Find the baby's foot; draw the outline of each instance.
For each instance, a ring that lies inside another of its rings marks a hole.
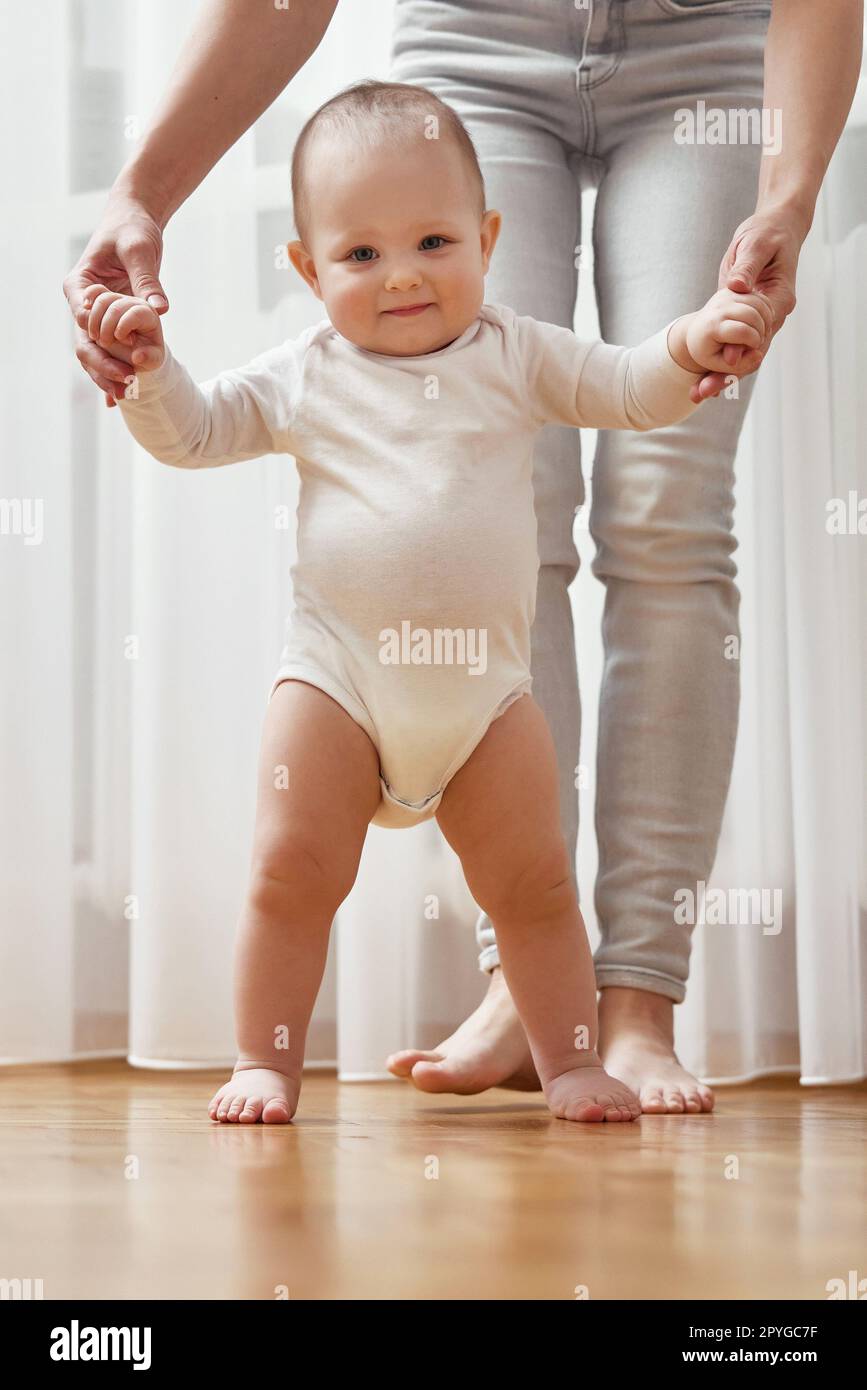
[[[218,1090],[209,1105],[209,1117],[219,1122],[281,1124],[289,1123],[295,1114],[300,1088],[300,1080],[271,1069],[262,1068],[236,1069],[228,1082]]]
[[[543,1086],[545,1097],[551,1112],[555,1117],[578,1122],[610,1122],[631,1121],[640,1117],[641,1109],[638,1097],[622,1083],[605,1071],[601,1065],[585,1064],[557,1075]]]

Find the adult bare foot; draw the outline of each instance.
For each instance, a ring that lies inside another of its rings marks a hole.
[[[394,1075],[411,1080],[418,1089],[425,1091],[476,1094],[492,1087],[528,1091],[541,1089],[525,1033],[510,995],[501,969],[497,966],[492,973],[487,994],[481,1004],[457,1030],[433,1051],[407,1049],[390,1055],[386,1064]]]
[[[599,1006],[599,1038],[598,1051],[606,1070],[629,1086],[640,1098],[642,1111],[649,1114],[708,1113],[714,1108],[714,1096],[712,1090],[693,1076],[679,1063],[673,1048],[673,1001],[662,995],[639,989],[609,986],[602,989]]]

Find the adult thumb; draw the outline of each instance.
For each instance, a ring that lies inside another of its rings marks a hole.
[[[147,300],[151,307],[159,313],[165,312],[169,306],[168,298],[161,284],[156,270],[154,248],[150,241],[130,248],[125,258],[125,265],[133,295]]]
[[[726,287],[736,292],[749,292],[753,287],[755,280],[765,264],[765,259],[757,249],[739,248],[732,266],[728,273]]]

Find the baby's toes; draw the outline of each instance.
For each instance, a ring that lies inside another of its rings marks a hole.
[[[641,1112],[640,1105],[632,1102],[625,1098],[620,1098],[619,1103],[621,1118],[623,1121],[630,1122],[638,1118]]]
[[[628,1088],[624,1087],[614,1093],[616,1102],[620,1107],[622,1118],[626,1120],[633,1120],[641,1114],[641,1105],[639,1099]]]
[[[264,1102],[261,1097],[249,1097],[246,1101],[238,1117],[239,1123],[254,1123],[258,1122],[262,1114]]]
[[[615,1095],[611,1093],[600,1093],[594,1097],[598,1105],[603,1109],[605,1122],[618,1122],[623,1118],[620,1105]]]
[[[208,1110],[209,1118],[214,1121],[218,1121],[219,1110],[224,1098],[223,1089],[222,1087],[212,1098],[208,1106]]]
[[[222,1123],[228,1121],[230,1107],[235,1098],[234,1093],[224,1093],[219,1100],[215,1118]]]
[[[288,1124],[291,1118],[287,1101],[281,1097],[271,1097],[265,1103],[262,1113],[262,1122],[268,1124]]]
[[[227,1120],[231,1123],[237,1123],[241,1113],[245,1106],[247,1101],[247,1097],[243,1095],[234,1095],[231,1100],[226,1115]]]
[[[605,1107],[600,1103],[599,1098],[591,1095],[586,1095],[575,1098],[567,1104],[563,1113],[563,1118],[577,1122],[602,1122],[605,1118]]]

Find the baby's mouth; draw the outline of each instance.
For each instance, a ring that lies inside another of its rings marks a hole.
[[[389,314],[397,316],[414,316],[418,315],[429,307],[434,307],[428,302],[410,305],[383,311]]]

